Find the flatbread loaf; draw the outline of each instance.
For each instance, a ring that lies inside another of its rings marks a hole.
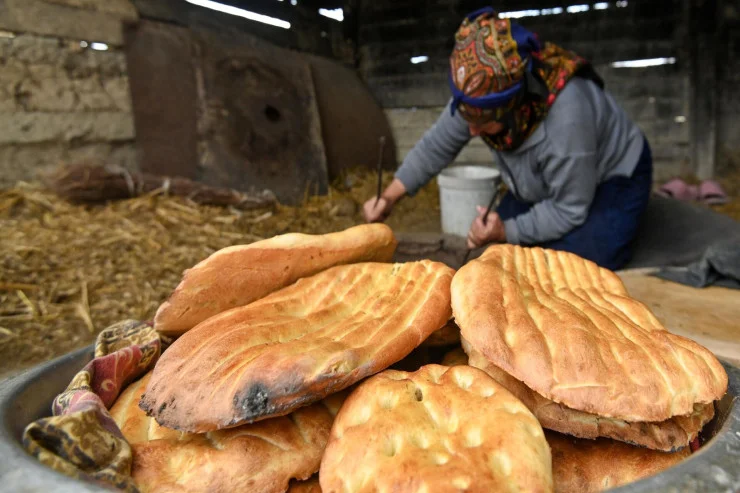
[[[403,358],[450,318],[449,286],[454,271],[442,263],[421,261],[402,264],[366,263],[335,267],[294,284],[247,306],[228,311],[209,319],[176,340],[158,362],[140,405],[162,425],[183,431],[200,432],[229,427],[289,413],[301,406],[312,403],[384,369]]]
[[[584,440],[546,431],[545,435],[551,449],[552,457],[552,470],[555,493],[596,493],[630,483],[664,471],[690,456],[689,448],[673,453],[661,452],[633,446],[608,439]]]
[[[219,250],[184,273],[183,279],[167,301],[160,306],[154,319],[155,329],[164,334],[172,336],[181,334],[210,317],[232,308],[246,305],[294,282],[300,278],[307,277],[336,265],[364,262],[388,262],[392,259],[397,243],[392,230],[385,224],[369,224],[353,227],[340,232],[321,235],[312,235],[293,233],[282,235],[250,244],[229,247]]]
[[[430,335],[422,344],[423,346],[436,347],[452,345],[460,343],[460,330],[453,320],[451,320],[441,328]]]
[[[688,447],[689,443],[695,439],[705,424],[711,420],[714,414],[714,404],[696,404],[693,413],[687,416],[677,416],[661,422],[630,422],[614,418],[608,418],[572,409],[543,397],[490,362],[473,348],[463,338],[463,345],[469,356],[469,365],[483,370],[525,404],[529,410],[533,413],[544,428],[586,439],[594,439],[598,437],[607,437],[653,449],[669,452]]]
[[[696,404],[708,404],[724,395],[727,389],[727,375],[719,361],[705,348],[690,340],[668,332],[643,304],[630,298],[620,279],[613,273],[571,253],[509,245],[496,245],[487,249],[482,256],[464,266],[456,273],[452,285],[452,304],[454,316],[464,338],[489,361],[544,397],[576,410],[632,422],[660,422],[676,416],[693,414]]]
[[[459,347],[449,352],[444,355],[441,365],[445,366],[453,366],[468,365],[468,357],[461,347]]]
[[[319,472],[322,491],[327,493],[398,492],[460,492],[523,491],[535,493],[552,491],[551,463],[550,452],[541,427],[525,406],[483,372],[468,366],[447,367],[439,365],[428,365],[413,373],[389,370],[376,375],[360,385],[347,399],[335,420]]]
[[[314,476],[306,481],[292,481],[288,490],[287,493],[322,493],[319,481],[318,476]]]
[[[137,403],[150,378],[151,372],[124,391],[111,409],[112,417],[133,449],[132,477],[141,492],[228,493],[239,491],[281,493],[287,490],[290,478],[307,479],[317,471],[339,403],[324,401],[298,410],[290,415],[230,429],[202,434],[183,433],[161,427],[138,407]],[[342,399],[341,394],[332,399]]]

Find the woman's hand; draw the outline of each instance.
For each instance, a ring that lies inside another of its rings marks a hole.
[[[503,222],[500,217],[496,212],[491,212],[487,215],[485,225],[483,221],[486,212],[486,208],[479,206],[477,208],[479,215],[474,221],[469,232],[467,239],[467,246],[471,249],[477,248],[492,242],[502,243],[506,242],[506,236]]]
[[[363,204],[363,214],[365,221],[369,223],[378,222],[382,222],[389,216],[393,206],[387,199],[380,197],[379,199],[375,198],[370,199]]]
[[[395,204],[406,195],[406,189],[402,182],[395,177],[390,185],[385,189],[379,198],[371,198],[364,203],[362,212],[366,222],[382,222],[389,216]]]

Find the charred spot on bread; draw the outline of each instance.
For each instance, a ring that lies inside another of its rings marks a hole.
[[[234,395],[234,406],[241,411],[243,416],[248,417],[255,417],[263,415],[269,412],[271,406],[269,404],[270,392],[267,386],[260,382],[255,382],[246,392]]]

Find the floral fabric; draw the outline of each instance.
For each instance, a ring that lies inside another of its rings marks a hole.
[[[162,342],[158,334],[149,323],[128,320],[116,324],[101,332],[95,345],[95,358],[78,373],[64,391],[53,400],[52,411],[53,416],[40,419],[28,425],[24,432],[23,443],[28,452],[46,465],[69,476],[130,492],[137,492],[136,486],[130,476],[133,452],[108,412],[120,393],[127,385],[153,368],[162,351]]]
[[[523,90],[507,103],[499,107],[489,109],[476,107],[470,104],[460,104],[459,111],[468,122],[478,125],[494,121],[503,123],[505,128],[501,133],[494,135],[481,134],[484,141],[495,150],[504,151],[516,149],[532,134],[544,119],[558,95],[572,77],[592,69],[585,59],[554,44],[546,42],[540,51],[530,51],[527,47],[519,46],[512,32],[513,23],[508,19],[499,19],[495,13],[487,12],[472,19],[465,19],[455,35],[455,44],[450,60],[451,80],[466,96],[475,97],[501,92],[526,79],[526,73],[530,64],[533,75],[546,84],[547,92],[546,97],[533,97]],[[592,77],[598,78],[593,72]]]

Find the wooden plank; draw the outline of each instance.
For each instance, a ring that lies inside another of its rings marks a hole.
[[[689,338],[703,345],[720,357],[740,360],[740,291],[716,287],[697,289],[650,276],[651,269],[622,271],[620,275],[631,296],[647,305],[668,330],[679,335]]]

